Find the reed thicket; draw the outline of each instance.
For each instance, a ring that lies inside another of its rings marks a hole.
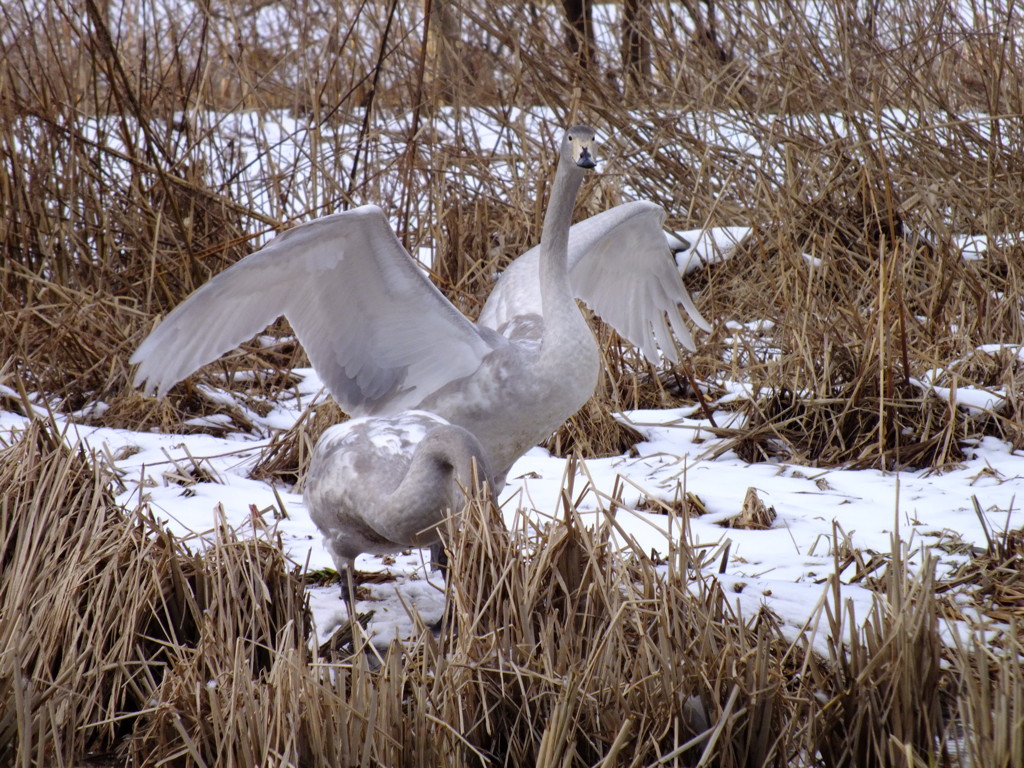
[[[77,417],[113,427],[180,429],[186,418],[227,411],[234,428],[251,430],[242,410],[208,400],[193,383],[211,379],[257,409],[289,389],[305,356],[282,321],[269,330],[279,342],[250,344],[194,375],[159,403],[132,390],[127,358],[161,315],[280,226],[364,202],[383,204],[406,245],[433,249],[437,284],[472,317],[488,293],[494,272],[538,240],[557,127],[585,119],[605,136],[605,171],[582,192],[578,217],[639,196],[664,205],[672,228],[751,227],[729,258],[686,277],[715,328],[677,370],[654,370],[599,327],[609,373],[599,394],[552,443],[587,455],[624,450],[608,410],[692,403],[691,376],[712,404],[728,380],[751,384],[742,431],[721,431],[744,456],[828,465],[938,468],[958,460],[963,441],[993,434],[1021,447],[1021,364],[1016,349],[981,345],[1020,345],[1024,224],[1024,62],[1021,21],[1008,0],[959,5],[945,2],[632,3],[595,8],[631,24],[598,25],[593,47],[568,44],[560,5],[434,1],[429,25],[421,7],[385,0],[366,2],[80,3],[8,3],[0,12],[0,328],[0,382],[70,413],[102,401]],[[360,644],[345,658],[321,658],[308,646],[300,580],[272,540],[244,541],[225,530],[202,555],[161,529],[148,510],[117,508],[107,464],[38,421],[0,451],[0,755],[5,764],[350,765],[1018,765],[1024,762],[1024,689],[1019,662],[1021,536],[1011,531],[962,571],[1009,629],[1004,647],[989,650],[977,635],[942,644],[938,627],[955,613],[927,568],[910,575],[897,541],[862,629],[834,591],[817,608],[833,638],[825,648],[783,630],[769,611],[741,620],[684,536],[664,567],[610,550],[606,528],[584,529],[569,503],[543,533],[496,528],[489,504],[476,499],[456,537],[451,599],[456,630],[374,655]],[[332,413],[311,417],[279,441],[262,470],[293,481]],[[938,385],[985,387],[1006,395],[998,409],[973,415],[916,384],[931,372]],[[964,258],[966,235],[986,243],[982,258]],[[3,408],[27,412],[21,397],[1,397]]]

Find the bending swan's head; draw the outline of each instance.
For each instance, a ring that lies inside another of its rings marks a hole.
[[[596,146],[594,130],[587,125],[576,125],[569,129],[566,133],[562,149],[563,156],[571,160],[573,164],[582,169],[592,169],[597,165],[594,157]]]

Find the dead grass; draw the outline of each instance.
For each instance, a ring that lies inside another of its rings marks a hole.
[[[1024,620],[1024,528],[1008,529],[1000,533],[990,532],[985,524],[988,545],[983,551],[979,548],[970,548],[969,552],[971,556],[941,587],[942,591],[952,590],[966,586],[974,608],[983,614],[997,621],[1015,624]],[[983,519],[980,504],[975,496],[974,503],[979,519]]]
[[[958,461],[964,441],[991,434],[1022,446],[1021,364],[1014,348],[979,352],[981,344],[1020,344],[1024,242],[1023,124],[1024,85],[1019,18],[1004,1],[973,4],[971,18],[936,0],[872,5],[781,3],[650,4],[650,30],[640,78],[632,78],[606,43],[585,71],[568,52],[557,6],[464,2],[452,77],[440,82],[418,4],[218,1],[174,10],[147,0],[131,14],[88,0],[75,15],[58,3],[7,3],[0,11],[0,280],[0,382],[72,413],[98,424],[175,430],[191,419],[227,413],[231,429],[254,429],[244,410],[214,402],[197,383],[230,388],[254,411],[290,391],[304,356],[285,324],[193,376],[158,403],[132,390],[127,358],[163,312],[286,223],[365,202],[383,203],[406,244],[434,248],[438,285],[474,317],[497,270],[538,238],[549,171],[550,125],[537,130],[533,110],[548,108],[558,124],[585,118],[607,136],[605,173],[585,190],[578,216],[639,195],[665,205],[673,228],[744,225],[753,231],[729,259],[686,278],[702,312],[718,324],[678,369],[652,370],[603,329],[608,388],[552,440],[564,451],[621,452],[627,443],[609,410],[694,403],[693,382],[714,398],[725,381],[751,384],[743,430],[725,433],[741,455],[826,465],[939,467]],[[220,529],[202,555],[164,531],[148,511],[117,508],[105,464],[37,421],[0,453],[0,763],[15,765],[145,764],[206,765],[430,765],[1007,766],[1024,764],[1018,534],[1008,533],[957,575],[987,614],[1009,622],[996,645],[960,624],[952,647],[938,642],[941,605],[928,566],[911,575],[898,542],[889,557],[868,561],[837,546],[836,574],[851,566],[879,592],[870,616],[858,618],[834,589],[819,607],[833,638],[824,649],[767,613],[739,622],[717,583],[699,573],[710,553],[680,542],[659,571],[640,552],[612,553],[607,523],[588,531],[568,502],[544,532],[496,528],[492,508],[478,500],[454,535],[454,633],[328,662],[308,647],[300,581],[268,536],[253,543]],[[337,414],[319,411],[279,438],[259,469],[266,476],[298,483],[310,446]],[[929,373],[939,387],[981,386],[1005,396],[996,410],[977,414],[920,386]],[[985,258],[965,260],[961,234],[988,238]],[[664,507],[680,528],[698,499]],[[277,127],[293,132],[301,151],[285,155]],[[20,398],[3,396],[3,407],[27,412]]]
[[[747,491],[739,514],[724,520],[721,524],[725,527],[754,530],[765,530],[771,528],[773,523],[777,516],[775,508],[765,504],[758,494],[756,488],[750,487]]]
[[[162,528],[146,507],[130,511],[114,505],[111,484],[116,482],[100,457],[87,454],[80,445],[70,446],[51,424],[35,420],[11,445],[0,449],[0,538],[3,553],[0,583],[0,679],[4,689],[0,711],[0,761],[12,765],[72,765],[89,755],[106,753],[123,743],[141,717],[155,707],[154,698],[177,665],[203,658],[205,648],[229,645],[245,663],[236,671],[259,678],[282,644],[301,645],[307,626],[302,580],[286,566],[280,548],[271,540],[241,540],[226,528],[218,530],[202,557]]]
[[[996,648],[977,631],[954,626],[956,643],[944,644],[930,562],[912,572],[904,545],[894,538],[871,610],[861,617],[842,598],[834,575],[804,628],[786,625],[766,609],[741,621],[712,573],[720,551],[689,546],[685,515],[666,507],[667,524],[680,533],[659,569],[628,539],[625,553],[611,547],[617,504],[595,528],[583,524],[573,503],[575,466],[570,463],[561,511],[540,529],[525,518],[506,530],[501,513],[484,498],[475,499],[448,533],[452,552],[449,624],[439,637],[424,628],[420,637],[378,653],[357,627],[349,655],[321,657],[310,644],[301,581],[269,533],[244,541],[225,528],[212,533],[200,555],[159,527],[147,511],[113,507],[103,460],[72,448],[39,421],[0,453],[3,498],[0,675],[0,758],[9,765],[154,764],[199,765],[715,765],[720,766],[1015,765],[1024,688],[1018,660],[1023,650],[1013,619]],[[841,548],[835,547],[835,574],[842,573]]]
[[[383,2],[329,10],[305,2],[267,5],[231,0],[170,16],[151,2],[152,25],[105,12],[89,0],[84,16],[68,17],[56,6],[12,6],[3,10],[4,67],[0,76],[0,227],[3,352],[30,390],[49,392],[69,412],[100,399],[111,407],[95,420],[112,425],[171,424],[218,411],[183,383],[162,410],[131,395],[126,358],[155,320],[215,272],[236,260],[268,229],[359,202],[384,202],[406,244],[434,247],[439,284],[468,315],[475,316],[497,270],[537,239],[548,177],[549,126],[538,135],[529,110],[543,104],[563,123],[579,115],[606,134],[606,172],[582,196],[580,217],[639,194],[667,206],[672,226],[751,225],[755,231],[728,264],[708,267],[688,280],[706,316],[761,325],[761,332],[718,329],[680,370],[713,387],[725,379],[750,381],[756,394],[744,407],[753,436],[742,443],[751,458],[768,452],[819,465],[940,466],[958,461],[961,440],[987,433],[1021,443],[1016,362],[983,372],[988,386],[1008,392],[1007,405],[979,420],[910,383],[954,360],[968,360],[979,346],[1022,338],[1020,260],[1024,227],[1020,122],[998,116],[1020,114],[1024,77],[1013,15],[997,1],[976,7],[974,17],[956,16],[944,2],[891,3],[868,17],[850,3],[753,7],[743,3],[649,7],[642,78],[625,78],[614,47],[601,44],[590,69],[580,69],[564,48],[557,7],[459,3],[462,29],[448,82],[437,84],[436,55],[417,7]],[[611,343],[606,404],[619,408],[675,403],[649,369]],[[257,369],[267,398],[289,386],[283,372],[304,361],[300,348],[250,345],[192,378]],[[296,130],[301,152],[282,156],[280,138],[259,120],[237,123],[222,117],[269,114]],[[987,257],[965,261],[956,234],[988,237]],[[581,446],[606,444],[607,418],[582,425]],[[475,115],[500,132],[498,143],[481,142]],[[969,364],[947,376],[972,384]]]
[[[323,432],[332,426],[341,423],[347,418],[333,399],[329,399],[303,411],[302,415],[290,429],[274,436],[251,473],[252,477],[291,484],[296,492],[302,490],[310,459],[316,444]]]
[[[600,457],[621,455],[643,439],[642,434],[627,424],[616,419],[605,400],[595,395],[576,414],[565,422],[543,445],[555,455],[565,457],[576,455],[591,457]]]

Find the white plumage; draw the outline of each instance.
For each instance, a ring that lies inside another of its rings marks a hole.
[[[701,327],[707,328],[683,287],[663,232],[664,211],[650,203],[627,203],[569,229],[575,198],[584,175],[593,167],[593,129],[576,125],[563,140],[539,246],[517,259],[499,280],[476,325],[468,320],[434,287],[398,241],[379,208],[366,206],[297,226],[210,280],[167,316],[135,352],[136,384],[162,395],[180,379],[256,333],[282,314],[287,317],[328,389],[346,411],[357,418],[327,431],[316,446],[305,491],[308,507],[341,571],[361,552],[383,553],[436,543],[438,523],[462,502],[458,489],[468,484],[470,460],[476,460],[493,492],[500,490],[511,464],[581,407],[594,392],[600,365],[597,344],[573,297],[580,296],[652,360],[657,359],[656,340],[670,360],[678,359],[669,326],[687,348],[694,345],[679,310],[680,304]]]
[[[593,131],[581,126],[566,132],[540,245],[517,259],[498,281],[476,325],[468,320],[439,292],[399,242],[379,208],[366,206],[298,225],[207,282],[167,316],[134,353],[135,383],[162,396],[173,384],[260,331],[282,314],[288,318],[322,380],[345,411],[354,416],[388,415],[414,408],[430,411],[472,432],[482,444],[500,484],[512,463],[571,416],[594,391],[599,363],[594,340],[572,297],[579,296],[653,361],[657,360],[656,340],[670,361],[677,357],[669,326],[684,346],[694,348],[679,306],[702,328],[709,328],[694,307],[678,275],[663,232],[664,210],[648,202],[628,202],[568,229],[576,192],[585,170],[572,157],[583,148],[590,159]]]

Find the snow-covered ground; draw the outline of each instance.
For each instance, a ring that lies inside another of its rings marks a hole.
[[[835,531],[853,547],[869,552],[887,553],[895,527],[920,563],[922,548],[930,548],[939,560],[940,577],[966,562],[970,546],[985,547],[987,537],[973,505],[976,497],[991,533],[1022,526],[1015,498],[1024,491],[1024,456],[992,437],[970,447],[963,465],[944,472],[817,469],[780,463],[748,464],[721,446],[696,408],[622,414],[646,439],[632,455],[584,462],[575,486],[590,482],[581,508],[600,516],[619,481],[626,494],[616,520],[643,551],[665,552],[680,529],[668,530],[668,518],[640,501],[647,496],[671,500],[685,491],[700,497],[708,513],[689,521],[690,534],[697,545],[731,542],[725,574],[719,575],[744,613],[768,605],[792,627],[802,626],[821,597],[833,560]],[[297,493],[248,477],[274,432],[289,428],[322,389],[315,372],[306,369],[294,399],[279,401],[267,415],[246,411],[261,433],[226,437],[143,433],[92,427],[67,418],[68,440],[80,439],[112,460],[124,487],[117,500],[128,508],[146,501],[179,534],[208,531],[222,514],[233,527],[276,525],[290,558],[311,570],[333,565]],[[345,174],[358,139],[359,114],[333,132],[284,113],[242,113],[214,117],[202,112],[190,117],[215,126],[205,143],[187,148],[204,156],[222,194],[278,220],[307,219],[332,206],[324,198],[295,189],[281,198],[265,182],[283,167],[299,179],[307,167]],[[444,594],[439,577],[427,578],[424,553],[412,552],[387,563],[367,554],[356,565],[361,570],[389,569],[398,580],[372,586],[375,614],[372,629],[384,641],[411,628],[406,605],[417,609],[428,622],[439,617]],[[536,448],[515,463],[500,502],[511,520],[520,508],[541,519],[556,510],[567,462]],[[526,180],[531,149],[512,145],[517,139],[483,111],[469,110],[460,126],[442,109],[433,126],[438,143],[473,135],[477,151],[492,158],[488,172]],[[778,146],[760,141],[749,130],[751,117],[698,113],[678,116],[688,133],[712,144],[731,147],[770,174],[782,161]],[[920,388],[974,411],[999,408],[1008,393],[964,386],[941,367],[913,381]],[[695,246],[677,258],[681,273],[727,257],[750,230],[745,227],[680,233]],[[893,156],[909,150],[910,127],[928,123],[926,116],[884,112],[873,124]],[[778,514],[770,530],[742,530],[723,527],[722,522],[740,512],[749,487]],[[760,119],[807,136],[841,134],[845,129],[837,116],[767,115]],[[310,589],[319,635],[327,636],[345,615],[336,587]],[[541,108],[506,117],[525,127],[518,136],[549,137],[558,120]],[[729,398],[751,396],[744,381],[721,381],[714,384],[730,393],[718,405],[715,423],[726,426],[735,415],[723,407]],[[955,240],[965,259],[985,259],[991,244],[982,236],[964,235]],[[116,130],[96,119],[89,137],[116,150],[122,149]],[[0,440],[10,442],[26,419],[13,413],[0,413]],[[382,136],[395,141],[408,134],[404,116],[393,116]],[[378,202],[403,198],[389,185],[403,182],[382,173]],[[872,594],[860,583],[844,586],[846,598],[867,603]],[[740,334],[757,328],[719,317],[725,327]],[[997,118],[976,117],[981,137]],[[626,168],[634,159],[612,156],[608,165]],[[129,171],[111,160],[105,171],[114,176]],[[979,353],[1007,353],[1006,345],[987,345]],[[623,199],[639,197],[624,183]],[[1021,233],[1007,233],[1008,241],[1019,242]],[[429,245],[418,253],[429,262]],[[807,255],[810,270],[819,262]]]
[[[938,559],[940,579],[968,560],[970,546],[985,547],[987,540],[972,499],[979,501],[991,534],[1022,525],[1016,499],[1024,496],[1024,456],[992,437],[982,440],[959,467],[943,472],[818,469],[779,462],[749,464],[730,451],[715,456],[722,443],[707,431],[708,423],[695,408],[622,413],[622,417],[646,437],[630,455],[584,461],[577,468],[576,493],[587,486],[579,507],[594,524],[607,508],[618,483],[622,499],[615,516],[622,530],[642,552],[667,553],[669,538],[683,535],[678,517],[673,523],[645,497],[675,501],[686,491],[699,497],[707,513],[689,520],[689,534],[696,545],[730,544],[725,574],[716,575],[745,616],[767,604],[793,629],[803,626],[820,600],[833,567],[834,532],[865,553],[888,553],[895,527],[918,564],[925,547]],[[296,396],[264,416],[248,414],[264,433],[262,437],[161,434],[92,427],[61,418],[69,441],[80,440],[113,461],[122,486],[117,502],[131,508],[145,501],[180,535],[210,531],[221,519],[242,531],[275,525],[290,559],[310,570],[333,566],[299,494],[247,476],[274,431],[289,427],[322,390],[316,372],[305,368]],[[428,552],[413,551],[390,559],[361,555],[356,568],[366,571],[388,569],[397,579],[368,586],[373,598],[357,608],[376,611],[370,629],[382,643],[412,630],[411,608],[428,622],[440,618],[444,587],[437,573],[428,577]],[[557,512],[567,462],[535,447],[514,465],[500,502],[510,523],[520,509],[541,523]],[[346,616],[337,586],[309,589],[319,638],[327,637]],[[739,513],[750,487],[778,516],[768,530],[739,530],[722,524]],[[865,616],[872,594],[861,584],[845,584],[844,597],[858,603],[857,616]],[[26,418],[4,411],[0,415],[0,440],[10,442]],[[714,413],[718,426],[727,425],[736,414],[721,408]],[[851,566],[840,578],[847,583],[857,569]]]

